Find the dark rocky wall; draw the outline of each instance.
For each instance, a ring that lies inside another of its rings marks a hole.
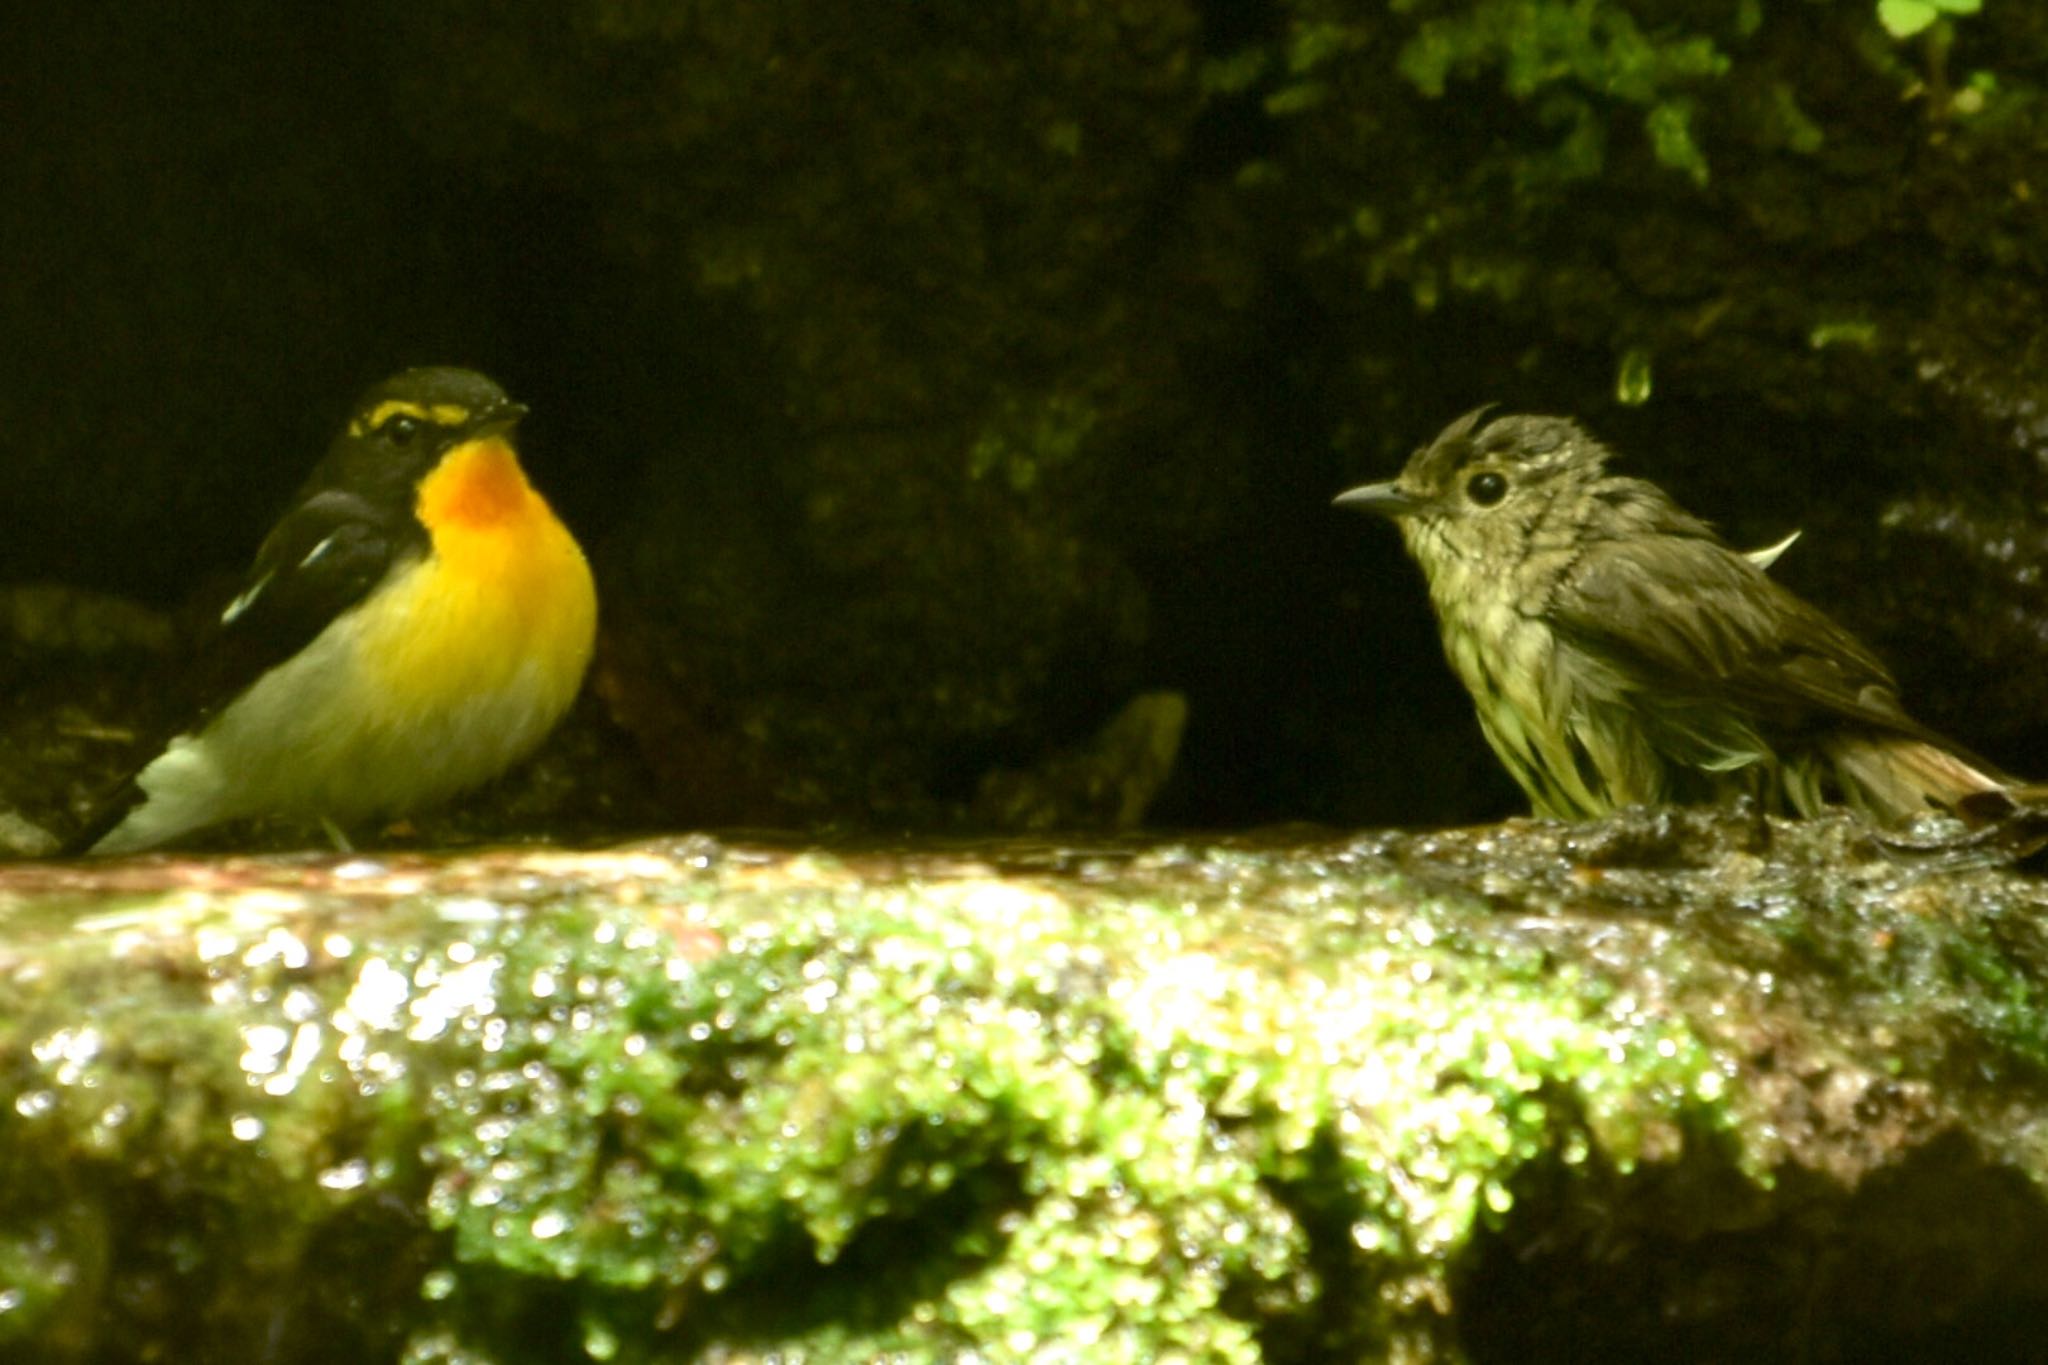
[[[489,4],[448,0],[305,15],[252,4],[94,14],[46,6],[10,18],[1,225],[14,263],[0,283],[0,431],[12,477],[0,582],[57,581],[180,607],[239,567],[359,386],[404,363],[480,365],[533,404],[529,462],[598,559],[608,624],[581,748],[629,755],[634,821],[950,825],[1014,818],[1077,824],[1135,804],[1159,823],[1450,821],[1517,809],[1439,658],[1417,578],[1390,535],[1326,508],[1337,488],[1387,471],[1452,415],[1481,400],[1579,414],[1739,540],[1809,531],[1779,572],[1878,643],[1922,715],[2020,769],[2048,770],[2041,375],[2044,20],[2011,4],[1895,40],[1869,4],[1197,3]],[[1165,690],[1189,703],[1178,764],[1154,792],[1178,712],[1151,713],[1135,776],[1102,726],[1136,696]],[[1078,751],[1087,780],[1003,796]],[[43,696],[17,659],[6,674],[17,697]]]

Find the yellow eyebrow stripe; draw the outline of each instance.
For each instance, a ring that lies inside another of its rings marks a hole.
[[[424,405],[407,400],[387,400],[350,424],[351,436],[360,436],[380,428],[393,416],[402,415],[447,428],[458,428],[471,420],[472,412],[460,404],[444,404]]]

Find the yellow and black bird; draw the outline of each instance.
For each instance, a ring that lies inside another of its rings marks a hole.
[[[229,820],[274,814],[341,825],[425,808],[496,776],[537,747],[572,703],[592,654],[596,620],[594,581],[578,544],[523,474],[510,438],[525,409],[478,372],[440,367],[407,370],[369,390],[267,539],[198,663],[205,685],[194,719],[102,806],[72,842],[71,851],[113,855],[151,848]]]

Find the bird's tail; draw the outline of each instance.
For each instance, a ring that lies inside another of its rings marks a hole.
[[[1863,731],[1836,735],[1822,741],[1845,801],[1886,823],[1900,823],[1931,811],[1953,812],[1978,823],[2010,813],[2014,806],[2014,782],[1977,760],[1927,739],[1901,734]]]
[[[152,848],[237,812],[230,802],[228,781],[207,750],[181,735],[158,757],[121,783],[62,848],[61,856],[128,854]]]
[[[70,858],[83,857],[95,851],[96,845],[122,823],[145,797],[132,774],[109,794],[100,800],[84,824],[73,833],[60,848],[58,856]]]

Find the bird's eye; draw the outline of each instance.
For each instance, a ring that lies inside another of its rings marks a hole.
[[[407,444],[418,434],[422,424],[417,418],[401,414],[389,418],[379,427],[379,433],[394,444]]]
[[[1466,482],[1465,490],[1468,498],[1474,503],[1481,506],[1491,506],[1498,503],[1506,494],[1508,487],[1506,479],[1498,472],[1486,471],[1474,475]]]

